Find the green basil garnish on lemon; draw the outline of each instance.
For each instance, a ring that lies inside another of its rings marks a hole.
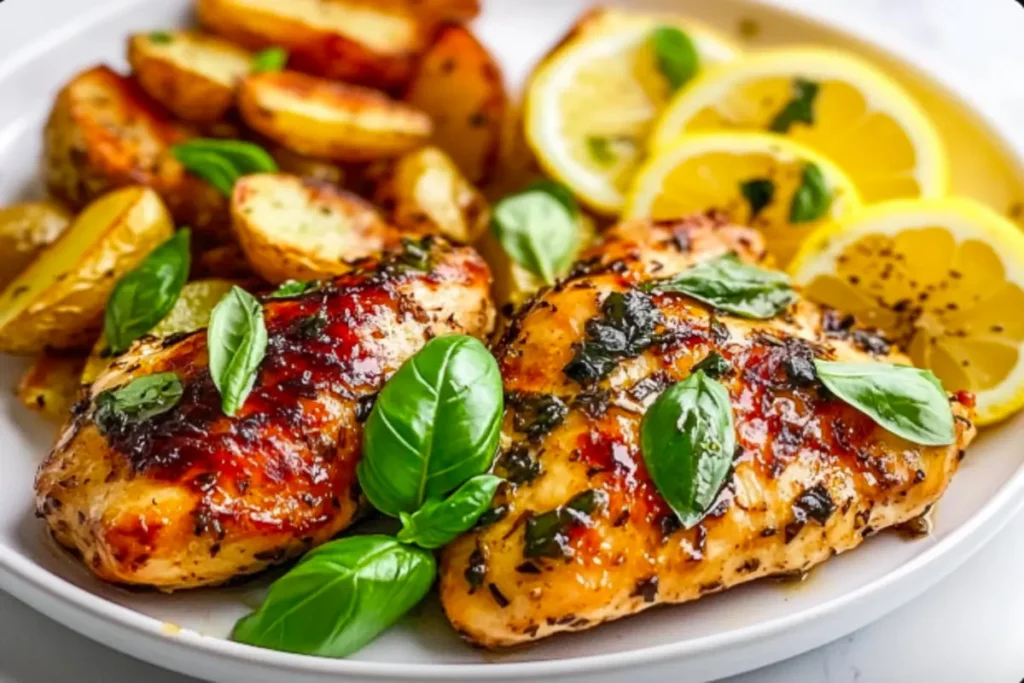
[[[289,52],[285,49],[277,46],[268,48],[256,53],[253,57],[252,62],[252,73],[280,71],[284,69],[289,59]]]
[[[675,513],[685,528],[692,528],[705,517],[729,474],[736,445],[732,410],[728,391],[719,383],[699,371],[664,391],[648,410],[641,423],[641,447],[645,465],[658,491]]]
[[[728,254],[691,267],[668,279],[649,282],[641,286],[644,291],[652,291],[684,294],[703,302],[721,311],[745,318],[768,319],[786,309],[796,298],[787,276],[780,272],[766,269],[743,262],[734,254]]]
[[[188,278],[190,266],[190,232],[186,227],[152,251],[138,267],[124,275],[114,288],[107,302],[104,323],[104,339],[113,353],[121,353],[129,347],[131,343],[151,330],[173,309]]]
[[[278,171],[277,163],[264,149],[255,144],[238,140],[208,139],[197,138],[174,146],[171,150],[174,157],[191,173],[207,181],[224,194],[230,196],[234,185],[241,176],[256,173],[269,173]]]
[[[577,216],[574,211],[575,203],[570,193],[559,185],[548,181],[542,181],[522,192],[505,197],[493,208],[491,229],[504,250],[513,261],[550,285],[570,266],[580,238]]]
[[[362,457],[357,468],[359,482],[365,495],[379,511],[394,517],[402,513],[414,513],[429,500],[442,498],[470,478],[483,473],[490,467],[497,449],[503,408],[502,382],[496,361],[481,341],[463,335],[434,338],[420,351],[402,365],[380,393],[364,428]]]
[[[365,646],[422,600],[434,582],[436,564],[432,553],[399,542],[388,536],[368,535],[350,537],[328,543],[310,552],[288,573],[273,583],[265,600],[258,610],[238,621],[231,636],[234,640],[252,645],[297,653],[329,657],[345,657]]]
[[[446,499],[428,501],[417,511],[411,515],[404,512],[400,513],[402,528],[397,535],[398,541],[417,545],[428,550],[442,547],[473,527],[484,512],[488,510],[498,487],[504,481],[499,477],[487,474],[482,474],[468,480]]]
[[[740,191],[750,208],[750,213],[749,220],[752,221],[757,218],[761,211],[769,205],[774,197],[775,185],[771,179],[762,178],[760,179],[751,179],[740,184]]]
[[[672,91],[677,90],[694,77],[699,69],[699,56],[696,48],[691,38],[678,28],[667,26],[660,26],[652,32],[650,40],[658,68],[667,80]]]
[[[183,394],[183,386],[178,376],[172,372],[137,377],[126,385],[117,389],[103,391],[96,398],[96,409],[93,420],[104,433],[110,432],[120,424],[142,421],[154,417],[170,410],[179,402]]]
[[[228,416],[234,415],[245,401],[254,386],[259,366],[264,356],[268,338],[261,305],[253,296],[236,286],[213,309],[208,330],[209,365],[212,378],[222,398],[222,410]]]
[[[802,170],[801,183],[791,199],[789,222],[795,224],[818,220],[827,215],[832,203],[832,194],[823,173],[816,164],[808,163]]]
[[[788,132],[792,125],[798,122],[803,123],[809,126],[814,124],[814,104],[820,89],[819,84],[802,78],[796,78],[793,83],[793,95],[784,107],[778,112],[769,125],[769,131],[784,134]]]
[[[955,441],[954,420],[947,396],[939,380],[931,371],[915,367],[882,363],[849,363],[814,360],[818,378],[826,388],[843,401],[869,416],[881,427],[911,442],[931,446],[949,445]]]

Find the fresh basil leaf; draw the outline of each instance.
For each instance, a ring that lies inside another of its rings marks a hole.
[[[617,157],[612,148],[609,138],[602,136],[589,136],[586,140],[587,148],[590,156],[593,161],[602,166],[609,166],[615,163]]]
[[[421,601],[429,590],[435,578],[436,564],[432,553],[400,543],[391,537],[376,535],[350,537],[328,543],[312,551],[291,570],[272,584],[265,600],[256,611],[238,621],[232,633],[232,640],[265,648],[326,657],[345,657],[357,651],[370,642]]]
[[[753,179],[745,181],[740,184],[740,190],[742,195],[746,200],[750,208],[750,212],[749,221],[756,219],[760,212],[770,204],[774,196],[775,190],[775,183],[770,179],[762,178],[764,179]]]
[[[362,456],[357,468],[360,485],[370,502],[383,513],[396,517],[402,512],[414,513],[428,500],[441,498],[468,479],[488,470],[496,454],[503,411],[503,393],[501,377],[495,359],[480,341],[463,335],[434,338],[403,365],[383,388],[365,425]]]
[[[678,28],[667,26],[660,26],[653,31],[650,38],[658,68],[665,77],[672,91],[677,90],[696,75],[700,65],[698,52],[691,38]]]
[[[173,309],[188,278],[190,266],[190,231],[185,227],[149,254],[138,267],[124,275],[114,288],[107,302],[104,323],[104,337],[111,351],[116,354],[124,351],[137,339],[151,330]]]
[[[103,391],[96,397],[95,405],[94,421],[103,433],[110,433],[126,423],[143,421],[168,411],[178,404],[183,394],[183,386],[178,376],[172,372],[137,377],[126,385],[117,389]]]
[[[792,303],[796,298],[787,276],[780,272],[769,270],[745,263],[733,253],[698,264],[668,279],[649,282],[642,286],[642,290],[685,294],[725,312],[742,317],[758,319],[768,319],[778,314]]]
[[[172,150],[173,156],[192,174],[208,182],[223,194],[230,197],[234,186],[240,175],[230,161],[215,153],[202,150],[183,149],[175,146]]]
[[[579,228],[575,215],[567,208],[565,196],[535,186],[526,191],[506,197],[494,207],[491,224],[493,232],[510,258],[528,271],[542,278],[546,284],[554,284],[556,278],[567,270],[571,263],[579,240]]]
[[[556,181],[546,178],[542,178],[534,181],[528,185],[525,191],[539,191],[544,192],[558,199],[567,210],[576,218],[580,212],[579,206],[571,190],[566,186]]]
[[[243,404],[254,386],[259,366],[264,356],[268,338],[261,305],[259,301],[236,285],[213,309],[208,330],[209,365],[212,378],[222,398],[222,410],[228,416],[234,415]]]
[[[171,33],[164,31],[156,31],[149,33],[148,37],[150,41],[156,44],[169,44],[174,41]]]
[[[719,383],[698,371],[664,391],[646,412],[641,424],[641,448],[645,464],[657,490],[673,510],[684,527],[692,528],[705,517],[730,473],[736,443],[732,410],[728,391]]]
[[[280,285],[277,290],[268,295],[267,298],[274,299],[295,297],[305,293],[316,287],[316,283],[311,281],[307,282],[291,280]]]
[[[473,527],[482,514],[488,510],[502,478],[488,474],[483,474],[469,479],[445,500],[429,500],[418,510],[412,514],[401,512],[402,528],[397,535],[398,540],[405,543],[414,544],[427,549],[434,549],[442,547]]]
[[[207,139],[197,138],[175,146],[171,149],[173,157],[184,165],[188,171],[212,184],[223,193],[230,196],[235,183],[243,175],[277,171],[278,167],[275,161],[264,149],[252,143],[238,140]]]
[[[770,130],[777,133],[787,133],[793,124],[798,122],[810,125],[814,124],[814,103],[820,89],[819,84],[803,78],[794,79],[792,99],[774,116],[769,126]]]
[[[931,371],[909,366],[880,363],[850,363],[825,361],[816,359],[814,363],[818,378],[826,388],[843,401],[869,416],[883,428],[911,442],[931,446],[949,445],[955,441],[954,422],[948,399],[940,381]]]
[[[819,220],[828,214],[832,201],[832,194],[822,171],[816,164],[809,163],[803,167],[801,183],[792,197],[789,218],[790,223],[795,224]]]
[[[276,46],[268,48],[256,53],[253,57],[252,62],[252,73],[282,71],[285,67],[289,58],[289,53],[286,49]]]

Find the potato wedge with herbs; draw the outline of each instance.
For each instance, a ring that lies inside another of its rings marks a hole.
[[[401,230],[419,234],[438,233],[453,241],[465,244],[473,242],[487,229],[489,218],[489,207],[485,199],[466,179],[450,157],[437,147],[425,147],[400,158],[396,163],[389,179],[381,184],[376,195],[377,204],[391,208],[392,223]]]
[[[503,132],[503,123],[508,107],[508,99],[498,63],[466,27],[456,26],[444,27],[424,57],[403,99],[429,115],[434,123],[434,142],[451,156],[471,182],[480,183],[492,177],[500,155]]]
[[[72,215],[66,208],[55,202],[44,200],[17,204],[4,208],[0,208],[0,288],[4,287],[29,265],[36,257],[64,231],[72,219]]]
[[[243,177],[235,186],[232,198],[232,219],[237,238],[249,262],[258,275],[275,284],[290,280],[307,280],[322,279],[345,272],[350,268],[346,262],[368,256],[398,244],[400,233],[385,222],[376,208],[357,196],[328,184],[283,174],[256,174]]]
[[[131,185],[145,185],[157,190],[178,223],[206,232],[225,232],[229,225],[227,199],[209,184],[187,173],[184,167],[172,157],[170,148],[187,137],[171,121],[161,107],[155,103],[132,81],[101,65],[76,75],[59,93],[44,132],[45,176],[50,192],[77,210],[110,190]]]
[[[0,292],[0,351],[12,353],[33,353],[45,348],[63,349],[89,348],[99,334],[107,298],[120,277],[138,265],[157,246],[169,238],[173,231],[173,221],[160,197],[152,189],[136,186],[115,191],[90,204],[49,248]]]
[[[369,161],[395,157],[423,145],[432,134],[432,122],[426,114],[406,104],[392,100],[378,91],[331,81],[292,71],[255,73],[244,80],[239,94],[239,109],[246,124],[259,133],[298,154],[341,162]]]
[[[221,120],[233,105],[238,84],[251,71],[252,59],[249,52],[223,39],[190,31],[162,31],[133,35],[128,42],[128,60],[137,81],[147,93],[181,119],[192,122],[209,123]]]
[[[289,50],[291,64],[303,71],[328,78],[389,89],[407,82],[416,56],[425,48],[432,26],[420,20],[415,11],[404,4],[386,3],[382,6],[363,0],[198,0],[197,8],[200,21],[204,27],[251,50],[279,46]]]
[[[78,398],[81,387],[81,375],[86,361],[85,357],[67,357],[44,354],[37,358],[22,377],[16,391],[18,399],[29,409],[41,413],[48,418],[59,421],[65,419]]]

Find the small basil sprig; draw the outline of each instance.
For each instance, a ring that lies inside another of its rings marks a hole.
[[[955,441],[954,421],[947,396],[939,380],[931,371],[914,367],[882,363],[851,363],[814,360],[818,378],[826,388],[843,401],[869,416],[883,428],[911,442],[932,446],[948,445]]]
[[[122,277],[111,293],[106,305],[104,324],[104,337],[111,351],[116,354],[124,351],[137,339],[151,330],[173,309],[188,278],[190,266],[190,231],[186,228],[177,232],[174,236],[151,252],[139,266]]]
[[[735,445],[734,421],[728,391],[719,383],[699,371],[664,391],[648,410],[641,423],[641,448],[646,467],[656,488],[686,528],[694,527],[705,517],[730,472]]]
[[[307,282],[291,280],[282,284],[273,292],[267,296],[267,298],[274,299],[295,297],[305,293],[316,287],[316,283],[311,281]]]
[[[773,317],[790,305],[796,298],[787,276],[783,273],[762,268],[744,262],[731,253],[691,267],[668,279],[649,282],[642,286],[642,290],[685,294],[727,313],[747,318],[766,319]]]
[[[137,377],[128,384],[117,389],[103,391],[96,397],[95,406],[94,421],[103,433],[111,432],[119,424],[142,421],[154,417],[170,410],[179,402],[183,394],[183,386],[178,376],[172,372]]]
[[[547,284],[553,284],[558,276],[565,272],[571,263],[580,239],[575,203],[571,194],[561,186],[549,181],[542,181],[521,192],[504,198],[493,208],[491,228],[504,250],[514,262],[540,278]]]
[[[251,69],[253,73],[280,71],[285,68],[289,58],[289,52],[284,48],[275,46],[263,50],[253,55]]]
[[[672,91],[677,90],[696,75],[699,68],[699,56],[696,48],[691,38],[684,32],[677,28],[669,26],[661,26],[652,31],[650,40],[655,55],[657,66],[668,82]]]
[[[356,469],[361,488],[374,507],[391,516],[417,512],[428,500],[441,498],[470,478],[483,473],[490,467],[497,449],[503,406],[502,382],[496,361],[484,345],[474,338],[462,335],[434,338],[399,369],[380,393],[364,429],[362,457]]]
[[[827,182],[820,168],[815,163],[809,163],[804,166],[801,176],[801,183],[794,194],[791,201],[789,219],[790,223],[795,224],[819,220],[827,214],[832,204],[832,195]]]
[[[304,654],[332,657],[344,657],[355,652],[371,641],[422,600],[434,582],[436,564],[432,553],[399,542],[388,536],[369,535],[351,537],[326,544],[308,554],[295,568],[273,583],[265,600],[258,610],[238,621],[231,636],[234,640],[252,645]]]
[[[238,140],[206,139],[198,138],[174,146],[171,150],[173,156],[191,173],[207,181],[224,194],[230,196],[236,182],[241,176],[256,173],[275,172],[279,169],[273,158],[262,148],[252,143]]]
[[[802,78],[796,78],[793,83],[793,93],[791,98],[787,103],[773,118],[769,125],[769,130],[778,133],[787,133],[793,124],[799,122],[812,126],[814,122],[814,104],[820,89],[819,84]]]
[[[228,416],[234,415],[248,396],[255,382],[258,368],[264,356],[268,338],[261,305],[253,296],[236,286],[222,299],[212,311],[208,332],[209,365],[212,378],[222,398],[222,410]]]
[[[482,514],[488,510],[502,479],[492,475],[484,474],[472,478],[467,481],[445,500],[429,500],[417,511],[411,515],[404,512],[400,513],[402,528],[396,536],[399,541],[416,545],[428,549],[434,549],[442,547],[473,527]]]
[[[771,179],[763,178],[758,178],[745,181],[740,184],[740,191],[750,208],[750,212],[749,221],[754,221],[764,208],[770,204],[774,196],[775,190],[775,184]]]

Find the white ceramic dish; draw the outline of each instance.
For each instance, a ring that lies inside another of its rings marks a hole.
[[[822,644],[861,627],[927,589],[987,541],[1024,499],[1024,476],[1019,445],[1024,423],[1021,417],[982,434],[939,507],[932,536],[912,543],[889,534],[871,539],[861,549],[827,563],[797,588],[762,582],[680,607],[660,609],[579,635],[561,637],[504,655],[487,654],[460,643],[434,604],[428,604],[354,658],[343,660],[309,658],[244,647],[222,638],[260,592],[261,584],[169,596],[120,590],[100,583],[50,541],[42,524],[32,516],[31,482],[36,466],[52,439],[54,428],[18,406],[9,393],[23,363],[0,356],[0,380],[4,395],[0,420],[0,587],[64,624],[103,643],[159,665],[220,683],[422,680],[524,680],[597,681],[685,675],[688,680],[717,678],[767,664]],[[1022,194],[1013,180],[1023,165],[1024,147],[962,83],[950,82],[943,71],[882,37],[884,29],[829,26],[782,10],[774,0],[758,4],[748,0],[622,0],[617,4],[671,9],[732,33],[742,17],[754,19],[760,27],[759,43],[824,43],[854,48],[904,78],[930,111],[944,111],[940,121],[954,162],[954,187],[1003,208]],[[37,193],[41,127],[55,90],[73,73],[100,60],[122,66],[123,40],[128,32],[182,24],[189,20],[188,0],[119,0],[77,15],[74,26],[59,27],[19,55],[0,54],[0,205]],[[502,59],[510,85],[519,84],[530,66],[589,2],[585,0],[489,0],[477,31]],[[62,7],[78,8],[78,0],[47,0],[46,9],[59,25]]]

